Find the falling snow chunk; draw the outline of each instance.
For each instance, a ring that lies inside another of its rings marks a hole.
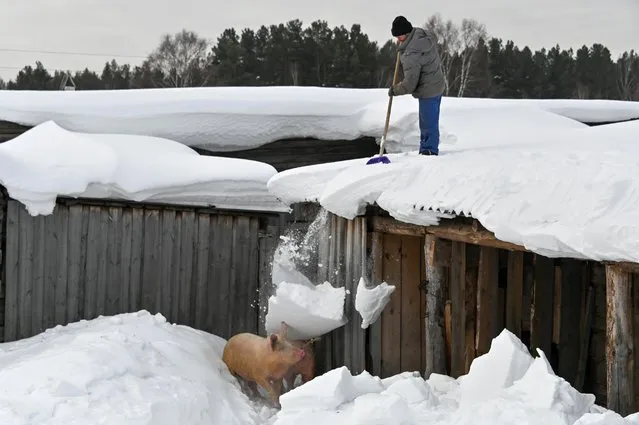
[[[367,288],[367,282],[363,276],[358,284],[355,300],[355,308],[362,317],[362,329],[366,329],[371,324],[375,322],[380,317],[382,312],[389,301],[392,294],[397,287],[389,285],[385,282],[371,288]]]

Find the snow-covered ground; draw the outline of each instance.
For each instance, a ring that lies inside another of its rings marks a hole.
[[[67,130],[79,132],[132,134],[163,137],[196,147],[218,151],[245,149],[262,145],[276,140],[298,137],[313,137],[321,139],[348,140],[363,136],[381,137],[388,99],[386,89],[347,89],[304,87],[211,87],[164,89],[66,92],[22,91],[0,91],[0,119],[32,126],[52,120]],[[474,110],[486,108],[525,108],[533,110],[542,110],[577,121],[594,122],[620,121],[639,117],[639,104],[632,102],[597,100],[544,100],[444,98],[442,102],[442,130],[445,140],[452,140],[459,128],[453,128],[447,120],[459,110],[467,110],[472,117]],[[417,102],[408,95],[395,99],[388,140],[388,151],[397,152],[416,149],[417,121]]]
[[[0,390],[0,423],[8,425],[69,425],[73,424],[136,425],[335,425],[360,425],[475,424],[614,425],[639,424],[639,414],[623,418],[615,413],[594,405],[594,396],[577,392],[564,380],[554,375],[544,356],[533,359],[519,340],[506,330],[493,341],[490,352],[474,361],[468,375],[455,379],[435,374],[425,381],[418,373],[405,372],[382,380],[365,372],[354,377],[346,367],[336,368],[283,395],[280,411],[267,407],[261,399],[250,400],[222,361],[223,339],[188,327],[169,324],[160,314],[154,315],[142,311],[58,326],[26,340],[0,344],[0,379],[5,383]]]
[[[419,157],[415,152],[389,155],[392,164],[365,165],[367,158],[303,167],[282,172],[268,180],[269,191],[287,203],[316,201],[329,211],[350,219],[362,212],[366,205],[376,203],[398,220],[419,225],[434,225],[452,213],[470,215],[477,219],[499,239],[521,245],[537,253],[551,257],[563,256],[601,260],[639,262],[639,222],[635,213],[639,207],[639,121],[581,128],[568,126],[542,111],[509,110],[500,108],[495,110],[478,110],[474,113],[492,120],[494,132],[486,121],[469,119],[455,128],[460,129],[455,145],[442,147],[440,157]]]
[[[6,187],[10,196],[23,203],[32,215],[49,214],[54,210],[56,196],[101,198],[211,206],[230,209],[276,211],[288,211],[288,207],[267,192],[266,183],[277,172],[272,166],[255,161],[205,156],[200,155],[189,147],[171,140],[148,136],[76,133],[63,129],[52,120],[37,126],[16,138],[0,145],[0,184]]]

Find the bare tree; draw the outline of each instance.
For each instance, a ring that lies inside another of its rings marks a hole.
[[[151,69],[156,70],[161,72],[165,79],[162,83],[167,86],[176,87],[189,87],[197,84],[202,85],[206,84],[208,78],[203,77],[203,71],[207,58],[207,51],[209,47],[209,43],[206,39],[200,38],[195,32],[184,30],[172,36],[168,34],[164,35],[158,48],[149,55],[148,60]]]
[[[618,87],[620,96],[622,100],[636,100],[639,96],[639,78],[637,77],[639,74],[639,56],[633,49],[629,53],[625,52],[617,61],[618,77]]]
[[[461,45],[460,34],[460,30],[450,19],[444,22],[440,14],[436,13],[429,18],[425,24],[424,29],[432,33],[437,39],[439,47],[442,64],[442,70],[445,76],[445,95],[448,95],[451,87],[454,83],[455,78],[452,74],[452,66],[455,56],[459,50]]]
[[[2,90],[6,89],[6,85],[5,81],[1,78],[0,79],[0,90]]]
[[[474,56],[480,41],[487,39],[487,31],[485,25],[473,19],[462,19],[461,35],[460,68],[458,97],[463,97],[465,91],[472,79],[472,71],[474,62]]]

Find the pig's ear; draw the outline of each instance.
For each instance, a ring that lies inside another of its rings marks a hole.
[[[285,340],[287,338],[288,326],[286,323],[287,322],[282,321],[281,323],[280,334]]]
[[[271,334],[269,337],[269,344],[272,350],[275,350],[276,342],[277,344],[278,336],[275,334]]]

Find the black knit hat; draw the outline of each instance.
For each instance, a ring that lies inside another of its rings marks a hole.
[[[401,35],[409,34],[413,29],[412,24],[403,16],[398,16],[393,20],[392,25],[391,32],[394,37],[397,37]]]

